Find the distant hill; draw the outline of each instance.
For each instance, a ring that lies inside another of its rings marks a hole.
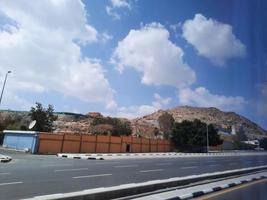
[[[133,135],[140,135],[143,137],[155,137],[156,129],[159,129],[158,119],[165,111],[172,115],[176,122],[180,122],[186,120],[193,121],[194,119],[198,119],[206,123],[210,123],[214,124],[217,128],[223,131],[231,132],[233,126],[237,133],[242,130],[250,139],[256,138],[267,137],[267,131],[262,128],[255,123],[244,117],[233,112],[224,112],[216,108],[206,108],[185,106],[182,106],[171,109],[163,110],[159,110],[149,115],[138,118],[132,120],[124,119],[119,119],[122,121],[130,121],[133,132]],[[103,117],[100,113],[94,112],[89,113],[85,115],[65,112],[57,112],[58,119],[55,123],[55,127],[57,132],[66,132],[91,133],[93,119],[97,117]],[[25,125],[29,125],[30,119],[27,112],[16,111],[6,110],[0,110],[0,117],[12,116],[13,117],[18,116],[23,119]],[[106,130],[107,126],[99,126],[98,128],[104,127]]]
[[[255,138],[267,137],[267,131],[262,128],[255,123],[244,117],[233,112],[224,112],[216,108],[210,107],[212,108],[207,108],[184,106],[180,106],[172,109],[162,110],[158,111],[146,116],[132,120],[133,127],[136,132],[144,132],[146,129],[152,131],[155,127],[159,128],[158,119],[165,111],[172,115],[176,122],[180,122],[186,120],[193,121],[194,119],[198,119],[204,122],[214,124],[218,128],[225,131],[231,132],[233,127],[237,132],[242,130],[249,138]]]

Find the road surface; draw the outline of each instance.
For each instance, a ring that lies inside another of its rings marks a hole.
[[[27,198],[35,196],[84,190],[99,187],[106,187],[130,183],[137,183],[146,181],[163,179],[203,173],[258,166],[267,164],[267,155],[255,156],[212,157],[172,158],[148,159],[138,159],[102,160],[82,160],[63,158],[58,158],[55,156],[45,156],[18,154],[7,154],[13,158],[12,163],[0,163],[0,198],[5,200]]]

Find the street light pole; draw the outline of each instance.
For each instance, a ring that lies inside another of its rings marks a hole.
[[[4,91],[7,79],[8,74],[12,72],[10,71],[8,71],[5,76],[5,77],[2,90],[1,92],[0,101],[0,106],[1,104],[1,103]]]
[[[209,151],[209,138],[208,125],[210,124],[206,124],[207,130],[206,134],[207,132],[206,136],[207,146],[207,154]]]

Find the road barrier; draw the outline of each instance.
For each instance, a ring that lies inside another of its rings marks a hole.
[[[262,166],[245,168],[225,171],[221,172],[206,173],[204,174],[173,178],[163,180],[147,181],[149,182],[127,184],[105,188],[100,188],[85,190],[77,192],[68,193],[62,194],[56,194],[34,197],[27,200],[43,200],[47,199],[54,200],[62,200],[60,199],[69,200],[80,200],[103,199],[101,200],[118,198],[145,193],[167,188],[180,186],[198,182],[201,181],[222,178],[239,175],[265,170],[267,169],[267,164]]]
[[[260,181],[267,178],[267,172],[262,172],[258,173],[255,173],[239,177],[235,177],[233,178],[220,180],[213,182],[209,182],[206,184],[197,185],[190,187],[186,187],[178,189],[178,188],[174,189],[174,188],[167,189],[164,191],[159,192],[155,192],[154,194],[141,195],[138,197],[134,196],[134,200],[152,200],[156,199],[175,200],[182,200],[195,198],[215,192],[230,188],[257,181]],[[121,198],[124,199],[131,199],[127,197],[125,198]]]

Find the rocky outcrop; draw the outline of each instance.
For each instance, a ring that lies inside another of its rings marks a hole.
[[[210,107],[212,108],[205,108],[185,106],[181,106],[172,109],[160,110],[154,113],[145,116],[141,118],[134,119],[132,122],[133,126],[135,127],[134,130],[138,129],[139,125],[141,127],[145,125],[155,128],[159,128],[158,123],[158,119],[165,111],[172,115],[175,121],[178,122],[185,120],[193,121],[194,119],[198,119],[206,123],[214,124],[218,128],[226,131],[231,132],[233,126],[236,132],[243,130],[249,138],[253,138],[257,137],[258,138],[267,136],[267,131],[262,128],[255,123],[244,117],[233,112],[224,112],[216,108]]]

